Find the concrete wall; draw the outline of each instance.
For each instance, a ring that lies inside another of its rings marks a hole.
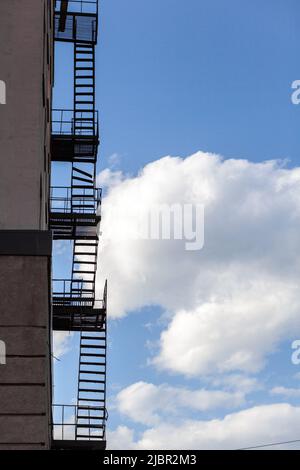
[[[0,104],[0,231],[7,240],[10,236],[8,230],[44,231],[48,230],[48,208],[50,161],[50,119],[53,66],[51,0],[0,0],[0,79],[6,83],[6,104]],[[50,449],[51,425],[50,314],[50,282],[51,256],[36,252],[35,240],[41,232],[37,232],[27,253],[21,253],[17,243],[15,251],[1,245],[0,250],[0,340],[6,343],[6,365],[0,365],[0,449]]]
[[[48,449],[50,445],[51,422],[50,409],[50,394],[51,390],[50,377],[49,344],[49,281],[50,259],[46,257],[18,256],[0,256],[0,339],[6,343],[6,364],[0,365],[0,450],[8,448],[22,449],[27,448]]]
[[[6,83],[6,105],[0,105],[0,215],[0,229],[46,229],[47,225],[49,168],[49,148],[52,69],[52,34],[50,30],[51,17],[48,13],[50,2],[46,0],[0,0],[0,79]]]

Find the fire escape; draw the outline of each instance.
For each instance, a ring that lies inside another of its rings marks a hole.
[[[54,240],[73,240],[73,258],[70,279],[53,279],[52,303],[53,307],[53,331],[73,331],[80,332],[80,342],[77,401],[77,405],[53,405],[53,428],[54,434],[53,449],[105,449],[105,426],[107,417],[106,406],[106,320],[107,284],[105,284],[102,299],[96,297],[96,281],[101,201],[101,189],[96,187],[96,167],[99,138],[98,114],[95,108],[95,51],[98,29],[98,0],[61,0],[55,2],[54,32],[56,41],[70,42],[74,44],[74,98],[72,110],[52,109],[52,127],[51,146],[52,162],[69,162],[71,167],[71,187],[52,187],[50,198],[50,225]]]

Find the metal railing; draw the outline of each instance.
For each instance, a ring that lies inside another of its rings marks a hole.
[[[69,0],[67,1],[68,7],[67,9],[68,13],[96,14],[95,15],[98,13],[98,0]],[[62,0],[56,0],[55,5],[55,11],[57,12],[61,12]]]
[[[69,41],[73,42],[76,40],[83,42],[95,44],[97,42],[98,30],[98,0],[68,0],[68,4],[63,0],[56,1],[55,14],[55,40],[62,41]]]
[[[52,186],[50,193],[50,209],[51,213],[55,213],[87,215],[99,215],[99,210],[101,205],[102,189],[100,188],[90,188],[76,189],[77,193],[75,194],[71,187],[57,186]]]
[[[52,407],[53,424],[52,422],[54,440],[76,440],[76,426],[78,411],[78,405],[70,405],[54,404]],[[88,427],[85,439],[90,440],[97,440],[99,437],[103,438],[105,434],[105,425],[108,415],[106,410],[101,407],[89,406],[88,405],[83,408],[89,418],[87,422],[91,427]],[[104,417],[102,421],[103,427],[103,431],[101,431],[101,437],[95,431],[91,431],[92,426],[96,419],[99,424],[99,416],[97,412],[104,411]]]
[[[89,121],[91,112],[83,112],[76,111],[76,120],[74,116],[75,111],[70,109],[52,109],[52,135],[67,136],[86,136],[97,137],[99,134],[98,111],[94,111],[94,121]],[[76,129],[75,126],[75,120],[76,122]]]
[[[94,285],[94,281],[89,280],[53,279],[52,284],[52,302],[54,306],[71,307],[90,307],[96,310],[97,309],[106,310],[107,300],[107,281],[105,285],[102,299],[94,299],[94,293],[85,292],[85,289],[88,289],[88,286]],[[90,274],[93,274],[92,270]]]

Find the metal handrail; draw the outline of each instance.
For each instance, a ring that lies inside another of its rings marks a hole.
[[[60,434],[55,436],[55,440],[75,440],[75,434],[77,411],[78,405],[53,404],[52,406],[53,410],[52,425],[54,431],[54,435],[58,430]],[[92,420],[98,417],[92,415],[90,411],[94,411],[95,407],[90,406],[86,405],[85,410],[90,418],[89,423],[90,425]],[[98,441],[100,436],[91,433],[89,428],[89,433],[85,436],[89,440],[93,440]],[[104,417],[102,421],[103,429],[105,433],[106,417],[107,411],[105,407],[104,412]],[[66,435],[66,427],[70,429],[71,428],[72,435]],[[56,419],[56,413],[57,409],[59,413],[59,419]],[[104,407],[99,406],[97,410],[102,411]],[[67,411],[71,411],[71,417],[69,412]]]
[[[58,306],[66,306],[93,307],[93,309],[101,309],[106,310],[107,304],[106,296],[107,288],[107,282],[105,285],[102,299],[98,299],[94,297],[92,292],[89,297],[84,291],[85,286],[88,284],[94,284],[94,281],[90,280],[78,279],[53,279],[53,284],[52,301],[53,305]],[[74,293],[72,290],[72,286],[74,283],[78,288],[78,292]],[[57,286],[62,287],[57,290]],[[93,274],[92,270],[90,274]]]
[[[93,187],[89,188],[78,189],[79,193],[74,194],[71,187],[59,186],[52,186],[50,192],[50,209],[52,213],[76,214],[95,215],[99,213],[99,209],[101,205],[102,193],[102,189]]]
[[[96,15],[98,12],[98,0],[68,0],[68,13],[94,14]],[[61,7],[61,0],[56,0],[55,11],[56,13],[60,13]]]
[[[75,115],[75,109],[52,109],[52,135],[72,136],[93,137],[99,137],[99,115],[98,111],[76,111],[76,118]],[[86,125],[91,123],[86,115],[89,114],[94,113],[94,119],[89,129],[82,129],[82,127],[86,127]],[[80,124],[76,119],[80,118]],[[75,121],[77,125],[75,130]]]

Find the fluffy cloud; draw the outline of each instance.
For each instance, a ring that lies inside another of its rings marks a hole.
[[[101,290],[104,277],[109,279],[109,313],[111,317],[120,317],[137,308],[147,305],[159,305],[168,312],[169,323],[161,336],[160,349],[153,361],[158,367],[190,376],[218,372],[239,371],[254,372],[263,367],[267,355],[275,349],[281,340],[290,336],[300,325],[300,301],[297,291],[300,274],[299,241],[300,217],[300,170],[286,168],[278,162],[253,163],[245,160],[223,160],[220,156],[199,152],[185,159],[166,157],[149,164],[135,177],[125,177],[118,172],[115,176],[109,169],[98,177],[106,184],[108,193],[103,202],[103,220],[101,229],[104,235],[100,257],[102,279],[98,282]],[[184,242],[176,240],[166,241],[134,240],[131,234],[138,230],[141,208],[147,214],[156,204],[203,204],[205,208],[205,247],[199,251],[184,251]]]
[[[114,430],[107,430],[107,439],[109,450],[116,449],[122,450],[133,449],[135,448],[134,439],[134,431],[126,426],[119,426]]]
[[[133,432],[127,426],[108,433],[108,443],[110,449],[210,449],[237,449],[278,442],[293,440],[297,437],[300,415],[300,408],[285,404],[271,404],[273,405],[258,406],[235,413],[229,414],[222,419],[217,419],[205,421],[188,420],[176,426],[169,423],[162,423],[145,431],[138,439],[134,440]],[[120,442],[117,441],[120,435]]]
[[[71,350],[71,339],[73,335],[73,333],[66,332],[60,331],[54,331],[53,334],[53,353],[56,358],[59,358]]]
[[[299,323],[299,313],[298,290],[296,285],[283,285],[275,279],[269,281],[265,279],[249,283],[248,289],[244,288],[239,284],[240,292],[236,292],[236,287],[232,286],[231,297],[205,303],[190,311],[178,311],[165,332],[161,336],[161,349],[159,355],[152,361],[162,368],[167,368],[188,375],[209,374],[213,371],[221,373],[236,370],[254,372],[263,367],[265,358],[286,335],[291,335]]]
[[[195,390],[191,390],[181,387],[174,387],[164,384],[157,386],[151,383],[147,383],[140,381],[125,388],[116,396],[116,405],[119,411],[134,421],[147,425],[151,425],[159,423],[165,417],[173,417],[178,419],[182,414],[188,410],[197,411],[199,412],[219,408],[229,408],[238,407],[245,402],[245,396],[243,392],[236,391],[232,392],[217,390],[209,390],[203,389]]]

